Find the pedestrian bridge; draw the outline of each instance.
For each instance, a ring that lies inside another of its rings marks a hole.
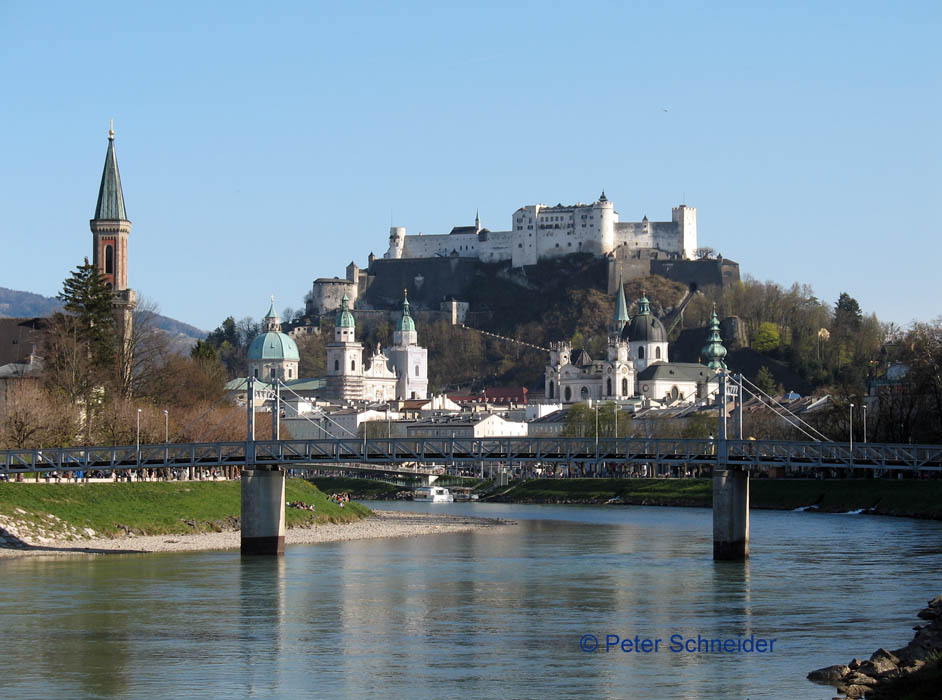
[[[785,467],[808,469],[856,469],[918,471],[942,471],[942,445],[907,445],[897,444],[732,440],[694,439],[602,438],[352,438],[191,443],[171,443],[151,445],[73,447],[0,451],[0,474],[53,471],[245,466],[249,468],[271,466],[300,469],[312,467],[351,468],[385,473],[431,475],[450,465],[486,464],[507,466],[550,467],[574,466],[588,472],[605,465],[690,465],[750,468]],[[717,461],[725,446],[726,457]]]

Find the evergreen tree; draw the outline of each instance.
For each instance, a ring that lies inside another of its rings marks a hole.
[[[113,293],[105,280],[86,257],[83,265],[78,266],[71,276],[64,281],[63,290],[58,296],[66,311],[74,318],[79,339],[84,345],[92,364],[100,368],[109,368],[113,365],[117,348],[115,322],[112,309]]]

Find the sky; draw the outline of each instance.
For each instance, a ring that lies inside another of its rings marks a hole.
[[[623,221],[669,221],[672,207],[683,202],[698,209],[699,242],[740,263],[742,274],[787,285],[808,284],[829,303],[847,290],[867,312],[901,325],[940,317],[941,208],[942,3],[502,2],[485,3],[239,2],[85,3],[0,1],[0,198],[1,286],[53,296],[92,248],[88,222],[96,202],[110,119],[115,119],[117,156],[130,220],[129,285],[171,317],[211,330],[226,317],[263,316],[274,293],[278,310],[301,307],[315,277],[344,276],[345,265],[385,253],[391,222],[413,233],[446,233],[455,225],[471,225],[477,209],[486,228],[507,230],[514,210],[526,204],[593,202],[604,188]]]

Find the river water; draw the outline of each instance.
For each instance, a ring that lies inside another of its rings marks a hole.
[[[917,611],[942,590],[942,523],[866,516],[752,511],[752,558],[746,563],[713,563],[710,510],[673,508],[380,503],[374,507],[466,513],[514,519],[516,527],[470,533],[294,546],[280,559],[241,558],[237,552],[99,556],[84,558],[29,558],[0,561],[0,631],[4,668],[0,675],[0,696],[7,698],[275,698],[318,697],[500,698],[601,697],[664,698],[831,698],[834,690],[805,681],[807,671],[909,642]],[[775,639],[771,652],[671,651],[671,635],[679,639]],[[623,651],[619,641],[633,638],[659,640],[658,651]],[[590,646],[594,634],[601,648],[588,654],[579,645]]]

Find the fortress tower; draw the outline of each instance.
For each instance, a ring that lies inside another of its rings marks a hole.
[[[133,312],[136,304],[136,293],[128,287],[128,240],[132,223],[127,219],[123,194],[114,145],[113,120],[109,132],[106,155],[94,217],[89,223],[93,238],[93,265],[114,292],[113,308],[119,340],[119,354],[120,372],[125,388],[129,389],[132,359]]]

